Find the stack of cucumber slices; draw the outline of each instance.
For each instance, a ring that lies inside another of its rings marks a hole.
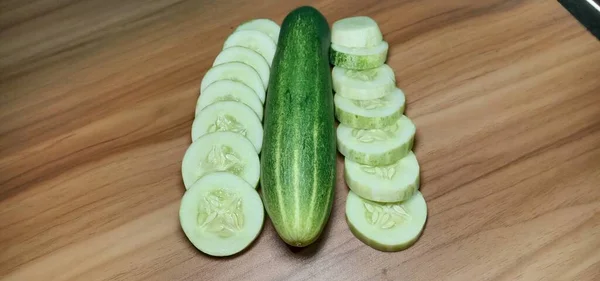
[[[262,228],[265,215],[262,200],[256,190],[260,174],[259,155],[262,149],[263,131],[262,122],[266,89],[270,75],[270,66],[274,56],[280,28],[278,24],[268,19],[255,19],[242,24],[227,38],[220,53],[216,57],[212,66],[202,78],[191,133],[192,142],[186,151],[182,163],[182,178],[186,190],[180,205],[180,223],[185,234],[194,246],[204,253],[215,256],[228,256],[238,253],[247,247],[255,240]]]
[[[412,150],[416,128],[412,121],[404,114],[405,96],[401,89],[396,87],[395,73],[386,63],[388,44],[383,37],[378,25],[372,18],[362,16],[340,19],[333,24],[330,57],[331,62],[334,66],[332,74],[334,92],[335,115],[340,123],[337,129],[338,150],[345,158],[344,178],[350,189],[346,203],[346,219],[353,234],[364,243],[378,250],[385,251],[398,251],[411,246],[421,234],[427,218],[427,204],[419,190],[419,164]]]

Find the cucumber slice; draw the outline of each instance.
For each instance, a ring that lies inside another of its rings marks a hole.
[[[353,48],[362,48],[373,47],[381,43],[383,39],[383,37],[378,25],[372,18],[365,16],[357,16],[342,19],[333,23],[331,32],[332,36],[331,42],[337,45]]]
[[[263,130],[261,122],[253,111],[247,106],[242,103],[234,101],[221,101],[210,105],[204,108],[196,117],[192,125],[191,133],[192,137],[192,142],[207,134],[215,132],[227,131],[239,134],[251,141],[255,148],[258,154],[261,150],[262,146]]]
[[[198,115],[200,111],[209,105],[221,101],[235,101],[243,103],[252,109],[261,121],[262,121],[264,109],[259,97],[253,90],[241,82],[230,80],[218,80],[207,86],[198,99],[195,112],[195,115]]]
[[[372,47],[362,48],[352,48],[339,45],[333,43],[331,44],[330,57],[331,63],[336,66],[342,67],[347,69],[362,70],[370,69],[378,67],[384,64],[386,60],[389,46],[386,41],[382,41],[377,45]]]
[[[266,34],[262,32],[255,30],[239,30],[232,33],[225,41],[223,49],[235,46],[240,46],[248,48],[255,51],[263,56],[269,65],[270,67],[276,50],[276,45],[272,39]]]
[[[202,93],[209,85],[219,80],[231,80],[240,82],[253,89],[263,104],[265,97],[265,89],[258,73],[250,66],[241,62],[229,62],[214,66],[208,70],[202,80],[200,88]]]
[[[280,26],[272,20],[264,18],[260,19],[256,19],[248,21],[239,25],[236,29],[236,31],[243,30],[255,30],[260,31],[266,34],[277,44],[280,30]]]
[[[413,196],[406,201],[398,203],[379,203],[366,200],[360,197],[352,191],[349,191],[346,203],[346,219],[350,229],[354,236],[367,245],[377,250],[389,252],[403,250],[413,245],[419,238],[424,228],[427,218],[428,211],[426,202],[421,193],[417,191]]]
[[[365,70],[355,70],[345,69],[341,67],[334,67],[332,71],[332,78],[334,91],[341,96],[349,99],[362,100],[366,100],[384,97],[386,95],[390,94],[396,87],[395,73],[386,63],[376,68]]]
[[[345,157],[344,177],[347,184],[352,191],[361,197],[371,201],[382,202],[398,202],[408,200],[418,190],[420,177],[419,178],[420,167],[414,152],[409,152],[408,155],[391,165],[383,166],[372,166],[359,164]]]
[[[205,135],[199,138],[189,146],[184,155],[181,168],[184,185],[188,190],[198,179],[207,174],[215,172],[225,171],[239,176],[251,185],[256,188],[259,179],[260,169],[259,159],[254,146],[248,139],[236,133],[230,132],[213,132]]]
[[[266,90],[269,81],[270,69],[269,65],[263,57],[258,53],[250,49],[243,47],[238,46],[234,46],[229,48],[222,50],[216,58],[213,64],[213,66],[219,65],[224,63],[233,62],[241,62],[246,64],[252,67],[259,75],[263,84],[263,85]]]
[[[229,256],[240,252],[246,248],[255,240],[262,229],[264,221],[264,212],[263,205],[258,193],[249,184],[239,177],[225,172],[217,172],[202,177],[187,190],[183,196],[180,205],[179,214],[180,224],[188,240],[199,250],[209,255],[216,256]]]
[[[337,129],[337,137],[338,149],[342,155],[357,163],[374,166],[380,166],[391,165],[407,155],[412,149],[416,127],[410,119],[402,115],[393,126],[375,129],[359,129],[340,124]]]
[[[394,124],[404,111],[405,105],[405,97],[403,92],[398,87],[395,91],[381,98],[366,100],[353,100],[345,98],[338,94],[334,94],[335,114],[339,122],[351,127],[356,128],[370,129],[386,127]]]

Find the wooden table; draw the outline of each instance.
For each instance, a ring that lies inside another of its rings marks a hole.
[[[278,237],[267,219],[265,229],[249,250],[233,258],[220,259],[207,257],[192,247],[179,227],[178,206],[184,190],[180,173],[181,158],[190,141],[190,131],[200,81],[235,25],[252,18],[267,17],[279,22],[303,1],[134,1],[2,0],[0,6],[0,278],[4,280],[422,280],[600,280],[600,43],[555,1],[432,1],[309,1],[332,22],[340,18],[362,14],[376,18],[391,48],[388,61],[408,99],[406,114],[415,121],[418,131],[415,151],[422,167],[422,191],[429,204],[429,218],[424,234],[416,245],[404,252],[384,253],[371,249],[353,237],[343,217],[347,189],[341,177],[342,161],[333,214],[320,242],[301,251],[292,252]]]

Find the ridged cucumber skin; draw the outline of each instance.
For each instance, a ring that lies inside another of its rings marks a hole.
[[[311,244],[317,240],[329,219],[333,202],[336,177],[336,136],[334,124],[334,110],[331,73],[328,58],[330,42],[330,30],[327,20],[318,10],[309,6],[303,6],[292,11],[287,15],[282,24],[276,53],[273,62],[265,107],[263,149],[261,155],[261,190],[266,211],[278,234],[287,244],[297,247],[303,247]]]

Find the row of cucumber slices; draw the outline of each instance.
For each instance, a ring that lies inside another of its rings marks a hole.
[[[250,245],[256,238],[262,229],[265,214],[262,201],[256,189],[259,181],[260,171],[259,155],[262,149],[263,135],[262,123],[266,89],[269,82],[270,66],[274,56],[280,28],[278,24],[268,19],[255,19],[242,24],[227,38],[220,53],[202,79],[191,131],[192,142],[184,154],[181,170],[186,191],[180,205],[180,223],[186,236],[194,246],[204,253],[214,256],[228,256],[238,253]]]
[[[386,63],[388,43],[384,41],[378,25],[372,18],[362,16],[342,19],[334,23],[332,29],[332,43],[330,55],[331,62],[334,66],[332,74],[334,92],[335,115],[340,123],[337,129],[338,150],[345,158],[344,178],[350,189],[346,203],[346,219],[353,234],[365,244],[382,251],[398,251],[411,246],[419,237],[424,227],[427,216],[427,206],[423,196],[419,191],[420,168],[416,157],[412,150],[416,128],[412,121],[404,115],[405,103],[405,96],[401,89],[396,87],[395,73]]]

